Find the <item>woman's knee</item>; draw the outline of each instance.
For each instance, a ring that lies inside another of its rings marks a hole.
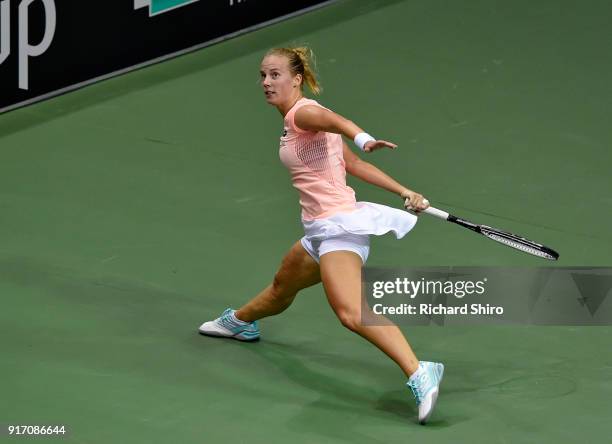
[[[343,308],[345,307],[336,309],[335,310],[336,315],[344,327],[354,332],[359,331],[361,327],[361,316],[359,310],[355,310],[350,308]]]
[[[275,295],[281,298],[292,298],[301,290],[320,282],[319,265],[308,255],[299,242],[297,242],[283,259],[277,272],[275,273],[272,284],[272,290]]]
[[[292,300],[295,296],[297,292],[292,288],[291,288],[290,284],[282,273],[277,272],[274,276],[271,286],[271,292],[274,298],[280,300]]]

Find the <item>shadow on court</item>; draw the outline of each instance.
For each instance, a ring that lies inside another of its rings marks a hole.
[[[376,418],[394,427],[403,428],[410,425],[418,426],[415,420],[417,412],[412,393],[407,387],[402,387],[402,377],[398,375],[394,380],[398,386],[397,390],[384,392],[381,396],[381,380],[376,375],[385,374],[393,364],[384,362],[366,362],[341,355],[324,353],[313,347],[301,344],[294,344],[266,341],[262,341],[244,349],[262,358],[278,369],[296,384],[317,394],[321,397],[314,402],[305,404],[299,416],[292,421],[292,427],[299,432],[312,432],[311,425],[317,424],[316,430],[319,434],[342,441],[359,441],[365,437],[342,425],[346,421],[346,427],[350,422],[351,418]],[[462,420],[457,417],[448,417],[440,410],[428,426],[435,428],[449,427]],[[359,384],[351,381],[354,376],[359,381],[370,379],[369,384]],[[329,414],[334,414],[334,421],[329,421]],[[443,387],[442,397],[448,388]],[[354,341],[362,340],[355,336]],[[370,442],[386,442],[376,440]]]

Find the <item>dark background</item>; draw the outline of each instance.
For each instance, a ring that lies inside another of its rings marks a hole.
[[[0,67],[0,110],[11,105],[57,90],[188,48],[266,21],[324,2],[320,0],[269,1],[251,0],[230,6],[228,0],[208,0],[186,5],[165,13],[149,17],[148,8],[134,9],[133,1],[92,2],[56,0],[57,23],[54,37],[50,47],[43,55],[29,58],[29,90],[19,90],[18,85],[18,14],[19,0],[12,0],[10,4],[11,16],[11,54]],[[42,40],[44,27],[44,7],[42,2],[31,3],[29,18],[29,43],[35,45]]]

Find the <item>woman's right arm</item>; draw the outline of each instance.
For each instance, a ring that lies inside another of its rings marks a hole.
[[[309,105],[300,107],[296,112],[294,119],[295,125],[299,128],[304,130],[317,132],[321,131],[340,134],[353,141],[357,135],[365,131],[350,120],[338,114],[319,106]],[[369,140],[363,148],[365,152],[370,152],[380,148],[389,148],[393,149],[398,146],[388,141],[380,140]]]

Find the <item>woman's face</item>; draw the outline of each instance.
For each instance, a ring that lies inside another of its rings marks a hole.
[[[300,79],[300,75],[293,76],[290,71],[287,57],[272,54],[265,57],[262,61],[260,69],[261,83],[266,99],[269,104],[278,106],[291,100],[297,92],[299,94]]]

